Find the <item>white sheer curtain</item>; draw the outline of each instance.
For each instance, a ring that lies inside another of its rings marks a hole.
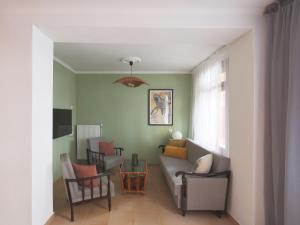
[[[193,140],[204,148],[222,155],[229,156],[227,145],[227,116],[226,83],[227,59],[223,60],[213,60],[203,63],[193,71],[193,93],[192,110],[191,131]]]

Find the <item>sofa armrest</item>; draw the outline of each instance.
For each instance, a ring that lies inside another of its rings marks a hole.
[[[228,171],[224,171],[215,173],[199,173],[189,172],[181,171],[177,171],[175,174],[176,177],[180,176],[178,175],[187,176],[204,177],[224,177],[224,176],[229,178],[230,177],[230,173],[232,172]]]
[[[117,154],[117,150],[119,150],[119,154],[121,157],[123,150],[124,152],[124,148],[120,147],[114,147],[114,148],[116,151],[116,156]]]
[[[198,209],[203,207],[203,205],[200,207],[199,204],[206,204],[210,204],[211,210],[226,211],[227,204],[228,198],[228,189],[230,178],[231,171],[226,171],[214,173],[197,173],[181,171],[177,171],[174,175],[177,177],[181,175],[182,182],[180,196],[180,206],[183,216],[185,215],[187,210],[196,208]],[[203,199],[203,193],[206,197],[206,201],[197,199],[197,196],[202,196]],[[218,189],[217,191],[218,187],[222,189],[222,194]],[[192,188],[194,187],[200,187],[198,188]],[[215,202],[215,205],[211,204]]]
[[[162,152],[163,153],[164,153],[165,145],[159,145],[158,147]]]

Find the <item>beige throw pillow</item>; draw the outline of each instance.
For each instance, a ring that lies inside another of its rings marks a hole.
[[[195,167],[195,171],[193,172],[198,173],[209,173],[213,162],[213,154],[208,154],[198,159],[197,160],[195,164],[196,164]]]

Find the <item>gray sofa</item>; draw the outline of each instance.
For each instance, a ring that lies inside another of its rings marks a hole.
[[[211,153],[198,145],[191,140],[187,139],[186,144],[188,159],[184,160],[166,156],[162,154],[160,157],[160,165],[165,176],[171,193],[177,207],[181,209],[183,215],[185,215],[187,211],[192,210],[215,211],[220,213],[220,215],[226,211],[230,173],[229,169],[230,159],[213,153],[213,164],[210,173],[206,174],[201,174],[193,173],[193,165],[197,159],[207,154]]]

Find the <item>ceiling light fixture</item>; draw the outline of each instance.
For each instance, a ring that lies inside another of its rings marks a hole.
[[[128,58],[124,58],[120,61],[122,62],[130,65],[131,72],[131,76],[127,76],[120,78],[113,82],[113,84],[118,83],[119,83],[125,86],[130,87],[137,87],[143,84],[148,85],[150,85],[141,79],[132,75],[132,66],[137,63],[141,62],[141,59],[137,57],[126,57]]]

